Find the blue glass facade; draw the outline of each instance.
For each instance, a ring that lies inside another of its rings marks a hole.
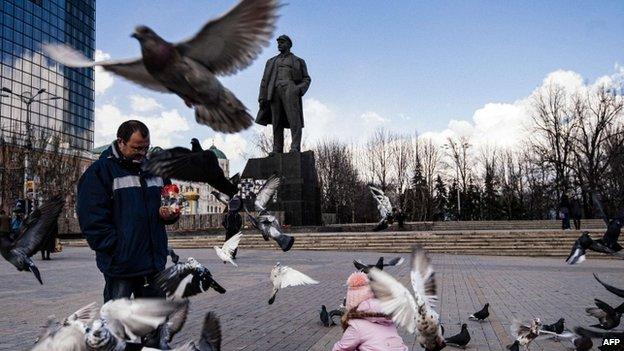
[[[64,141],[69,143],[72,148],[80,150],[91,150],[93,146],[94,114],[94,69],[73,69],[62,66],[51,60],[41,53],[41,43],[52,42],[61,42],[71,46],[88,57],[93,58],[95,50],[95,0],[2,0],[0,7],[0,86],[7,88],[18,94],[29,92],[35,93],[41,89],[63,99],[36,102],[31,105],[31,123],[34,133],[60,133]],[[13,96],[0,98],[0,127],[4,136],[16,133],[23,135],[26,130],[26,106],[17,98]],[[40,96],[47,99],[53,95],[45,93]]]

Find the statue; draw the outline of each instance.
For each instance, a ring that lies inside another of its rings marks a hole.
[[[305,61],[291,53],[292,41],[286,34],[277,38],[278,48],[280,54],[269,59],[266,64],[260,87],[259,100],[260,108],[255,122],[262,125],[273,124],[273,150],[270,154],[283,153],[284,139],[284,128],[290,128],[292,139],[290,152],[300,152],[303,124],[302,97],[308,90],[311,80],[308,74]]]

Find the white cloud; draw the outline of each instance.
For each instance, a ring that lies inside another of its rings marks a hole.
[[[385,118],[381,116],[377,113],[372,111],[368,111],[363,113],[360,117],[363,123],[365,130],[371,130],[376,129],[376,128],[389,122],[389,119]]]
[[[95,81],[94,86],[95,94],[98,95],[104,94],[114,83],[114,79],[112,74],[103,70],[100,66],[95,66]],[[95,57],[95,61],[107,60],[111,58],[109,54],[102,51],[96,48]]]
[[[118,126],[125,121],[132,119],[139,120],[146,124],[150,130],[150,141],[153,146],[159,146],[165,148],[173,146],[173,138],[177,137],[180,132],[188,131],[190,128],[186,119],[175,109],[163,111],[157,114],[148,116],[133,114],[126,114],[113,104],[105,104],[95,108],[95,138],[94,142],[96,146],[107,144],[115,139]]]
[[[140,112],[145,112],[152,111],[157,109],[162,108],[162,105],[155,100],[154,98],[137,95],[130,96],[131,102],[131,107],[133,111]]]
[[[303,130],[303,137],[307,146],[309,147],[313,147],[315,143],[327,137],[333,137],[338,135],[336,128],[332,128],[337,122],[336,114],[329,107],[318,100],[313,98],[306,98],[303,102],[303,109],[305,126]]]

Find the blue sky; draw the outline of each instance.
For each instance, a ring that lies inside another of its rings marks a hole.
[[[293,52],[306,60],[313,83],[305,97],[307,145],[311,146],[318,139],[337,136],[357,143],[379,126],[406,132],[440,132],[449,128],[450,121],[464,121],[473,125],[476,112],[494,104],[511,104],[525,98],[553,72],[572,72],[586,83],[616,73],[624,62],[624,1],[532,1],[512,2],[490,1],[307,1],[293,0],[281,9],[276,34],[288,33],[294,41]],[[114,59],[136,56],[139,52],[138,42],[129,37],[135,25],[146,24],[167,40],[178,41],[195,33],[202,24],[233,6],[235,1],[203,1],[108,0],[97,2],[96,47]],[[109,88],[96,95],[96,142],[108,139],[111,127],[101,128],[108,113],[120,119],[130,116],[153,118],[155,128],[162,128],[155,142],[186,145],[192,136],[209,141],[214,137],[217,144],[242,167],[241,149],[246,154],[252,153],[251,131],[234,136],[215,135],[208,127],[196,126],[191,112],[176,96],[154,93],[115,78]],[[255,115],[257,108],[258,87],[265,61],[277,52],[274,41],[252,65],[237,75],[221,79],[223,84],[235,93]],[[166,133],[167,123],[172,124],[172,133]],[[134,110],[131,98],[135,94]],[[99,83],[111,78],[103,77]]]

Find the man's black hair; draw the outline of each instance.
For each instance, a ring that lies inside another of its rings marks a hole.
[[[143,123],[137,120],[129,120],[122,123],[119,127],[117,133],[117,138],[121,139],[123,142],[127,142],[134,133],[138,131],[144,139],[149,136],[149,130],[147,126]]]

